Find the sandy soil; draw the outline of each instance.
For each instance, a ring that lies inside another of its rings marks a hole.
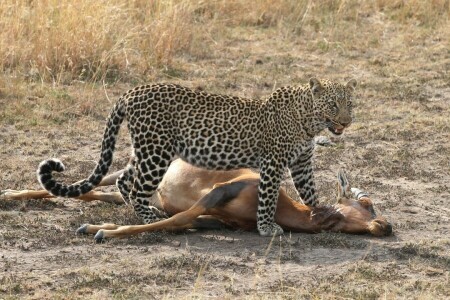
[[[0,200],[0,298],[10,299],[79,298],[222,298],[355,298],[359,299],[398,298],[443,299],[450,297],[449,278],[450,256],[450,55],[447,36],[441,34],[421,36],[413,40],[408,35],[398,38],[394,30],[385,30],[382,47],[364,49],[329,45],[327,49],[313,47],[314,36],[305,36],[303,41],[270,39],[270,29],[235,36],[233,41],[214,50],[210,59],[196,60],[180,57],[180,69],[158,75],[148,80],[177,82],[193,87],[200,86],[209,91],[252,97],[261,97],[270,93],[273,88],[288,84],[306,83],[311,75],[343,81],[353,77],[359,81],[354,123],[343,137],[336,140],[336,146],[318,149],[316,155],[316,176],[322,202],[332,203],[334,196],[335,171],[342,166],[349,171],[353,185],[368,191],[372,196],[377,210],[394,224],[394,236],[383,238],[324,233],[314,235],[288,233],[272,240],[253,232],[213,231],[188,232],[179,234],[153,233],[95,244],[92,237],[75,235],[76,228],[84,223],[113,222],[123,224],[139,223],[130,208],[98,202],[86,203],[71,199],[37,200],[18,202]],[[0,99],[2,110],[0,137],[0,189],[38,189],[35,170],[41,160],[56,156],[64,161],[68,169],[63,176],[68,183],[85,177],[95,165],[106,115],[112,105],[101,87],[76,82],[69,86],[46,88],[31,84],[23,96],[16,98],[3,95]],[[128,159],[129,141],[125,128],[121,133],[112,171],[122,168]],[[112,102],[132,84],[118,84],[104,88]]]

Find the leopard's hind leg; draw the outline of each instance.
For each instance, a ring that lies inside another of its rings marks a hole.
[[[157,188],[168,168],[172,159],[175,155],[170,144],[160,145],[155,145],[150,142],[142,144],[147,146],[140,149],[135,147],[136,161],[133,169],[135,173],[132,176],[133,171],[127,172],[128,180],[121,186],[124,190],[133,182],[132,188],[129,194],[129,199],[132,204],[137,215],[147,224],[155,222],[168,217],[164,211],[151,204],[155,192]]]
[[[121,194],[124,201],[127,205],[131,204],[129,196],[132,189],[134,180],[136,173],[135,168],[136,158],[133,156],[130,160],[123,172],[117,179],[116,182],[116,186]]]

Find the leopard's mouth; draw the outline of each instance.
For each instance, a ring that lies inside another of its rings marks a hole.
[[[335,128],[334,126],[330,126],[329,125],[328,130],[335,135],[342,135],[344,131],[344,127],[340,128]]]
[[[327,119],[327,123],[328,125],[327,127],[330,132],[335,135],[339,135],[338,136],[343,134],[345,128],[346,127],[338,123],[331,120],[332,119]]]

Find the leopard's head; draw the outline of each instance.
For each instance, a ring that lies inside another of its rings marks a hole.
[[[341,135],[344,131],[352,122],[352,99],[357,83],[355,79],[350,80],[346,85],[328,81],[320,81],[316,78],[310,78],[310,89],[314,102],[314,108],[315,112],[323,121],[323,128],[328,128],[334,135]]]

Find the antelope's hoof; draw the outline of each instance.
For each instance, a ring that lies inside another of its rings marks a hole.
[[[279,236],[283,234],[284,232],[282,228],[277,224],[276,223],[272,223],[270,224],[266,224],[259,226],[258,225],[258,230],[261,236]]]
[[[100,230],[95,234],[94,239],[96,243],[102,243],[104,240],[104,234],[103,230]]]
[[[87,233],[88,224],[84,224],[76,230],[76,234],[87,234],[88,232]]]
[[[5,200],[13,199],[14,196],[18,194],[19,194],[19,192],[15,190],[7,189],[5,190],[0,190],[0,199]]]

